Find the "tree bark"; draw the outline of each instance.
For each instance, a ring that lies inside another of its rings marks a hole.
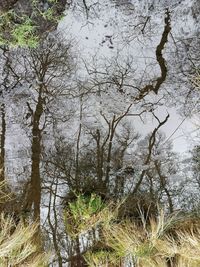
[[[32,138],[32,156],[31,161],[32,159],[31,174],[31,179],[32,195],[32,199],[34,207],[34,219],[36,220],[40,220],[40,212],[41,192],[41,187],[40,166],[41,146],[41,131],[39,127],[40,119],[42,115],[43,111],[43,107],[41,94],[41,90],[40,90],[38,98],[38,102],[36,106],[36,108],[33,119]]]
[[[4,102],[1,106],[1,129],[0,142],[1,146],[0,163],[0,181],[4,181],[5,177],[5,142],[6,128],[5,111],[5,105]]]
[[[35,111],[33,114],[32,138],[31,153],[32,151],[31,162],[31,176],[30,187],[28,190],[28,195],[27,199],[26,208],[27,210],[31,210],[33,204],[33,214],[34,220],[38,221],[39,224],[40,220],[40,214],[41,192],[41,185],[40,168],[41,146],[41,137],[40,120],[43,113],[43,108],[42,89],[42,85],[39,89],[38,97],[36,106]]]

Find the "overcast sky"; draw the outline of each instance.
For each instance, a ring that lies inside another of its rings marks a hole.
[[[155,11],[156,15],[152,22],[161,26],[156,26],[156,32],[154,32],[154,39],[150,38],[149,49],[144,50],[140,39],[133,35],[134,40],[127,44],[127,37],[126,33],[130,25],[129,26],[126,14],[115,11],[106,4],[110,1],[102,0],[102,5],[103,9],[99,11],[96,17],[88,20],[88,21],[74,12],[67,11],[67,15],[60,23],[58,29],[67,37],[72,36],[77,44],[82,57],[88,60],[94,56],[111,58],[116,55],[117,50],[125,54],[129,53],[137,60],[137,64],[142,67],[145,63],[145,60],[149,57],[155,57],[155,49],[151,49],[152,47],[156,47],[157,44],[163,29],[163,24],[164,10],[159,5]],[[179,116],[174,108],[161,107],[156,111],[161,120],[168,112],[171,116],[166,124],[162,129],[166,134],[167,139],[173,140],[174,150],[182,153],[192,148],[193,140],[190,136],[191,132],[195,132],[196,127],[193,122],[189,118],[185,119]],[[185,13],[185,17],[182,17],[178,8],[172,11],[179,14],[179,19],[175,21],[172,21],[173,27],[174,32],[182,31],[183,27],[186,34],[192,33],[190,29],[196,27],[194,21],[190,16],[190,12]],[[155,121],[150,120],[145,122],[145,126],[141,121],[136,120],[136,127],[139,128],[142,133],[147,133],[153,129],[156,125]],[[189,10],[189,12],[192,1],[184,0],[179,9]],[[132,1],[139,5],[138,8],[146,7],[145,1]],[[145,8],[143,8],[144,15],[149,11]],[[164,1],[168,4],[173,5],[171,1]],[[135,14],[136,19],[139,14]],[[174,1],[175,6],[177,1]]]

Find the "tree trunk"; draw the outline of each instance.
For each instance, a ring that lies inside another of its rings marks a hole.
[[[40,90],[37,104],[33,119],[32,140],[32,156],[31,161],[32,159],[31,174],[31,179],[32,195],[32,199],[34,207],[34,219],[36,220],[40,220],[40,211],[41,191],[41,187],[40,166],[41,146],[41,131],[39,127],[40,119],[42,115],[43,111],[43,103],[41,95],[41,90]]]
[[[41,137],[40,120],[43,113],[43,105],[42,92],[42,88],[43,87],[39,88],[39,92],[36,106],[35,111],[33,114],[33,120],[32,137],[32,141],[31,150],[32,154],[31,159],[31,175],[30,188],[28,189],[28,193],[26,207],[27,210],[31,210],[33,204],[33,212],[34,220],[38,221],[39,224],[40,220],[40,213],[41,191],[41,186],[40,167],[41,145]]]
[[[0,181],[4,181],[5,177],[5,142],[6,128],[5,111],[5,104],[2,104],[1,107],[1,129],[0,142],[1,146],[0,163]]]

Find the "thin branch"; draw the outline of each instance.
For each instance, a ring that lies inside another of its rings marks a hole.
[[[148,154],[144,163],[146,165],[148,165],[150,162],[153,148],[155,144],[156,139],[156,135],[158,131],[167,121],[169,117],[169,113],[164,120],[160,122],[158,126],[154,129],[149,139],[148,150]],[[132,194],[135,194],[138,190],[142,182],[147,170],[143,170],[140,176],[138,181],[135,186],[135,187],[132,192]]]

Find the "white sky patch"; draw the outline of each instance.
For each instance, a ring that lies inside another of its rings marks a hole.
[[[74,8],[67,10],[65,18],[59,23],[58,30],[67,38],[70,34],[77,42],[80,55],[79,56],[87,62],[91,62],[94,57],[106,59],[115,57],[118,53],[122,56],[127,57],[127,55],[133,57],[135,68],[139,71],[135,74],[140,76],[143,70],[147,73],[157,73],[161,71],[156,64],[155,55],[155,49],[160,40],[164,25],[164,14],[166,6],[170,8],[171,14],[172,33],[177,38],[188,37],[192,37],[197,27],[192,11],[193,1],[186,0],[182,1],[162,1],[162,4],[159,0],[151,1],[117,1],[121,5],[121,9],[114,6],[114,2],[106,0],[102,0],[99,6],[95,4],[99,1],[88,1],[87,4],[91,8],[88,21],[85,16],[83,6],[81,11],[76,13]],[[164,106],[157,109],[157,114],[161,120],[169,113],[170,117],[167,123],[162,127],[168,139],[172,140],[174,144],[174,151],[183,152],[192,146],[187,138],[187,134],[195,129],[189,118],[184,120],[179,116],[174,108],[167,108]],[[156,125],[155,120],[146,120],[144,125],[139,118],[134,118],[133,123],[143,134],[153,130]],[[146,34],[142,35],[140,26],[134,27],[140,23],[142,18],[149,15],[150,19],[146,26]],[[99,110],[99,104],[97,106]]]

